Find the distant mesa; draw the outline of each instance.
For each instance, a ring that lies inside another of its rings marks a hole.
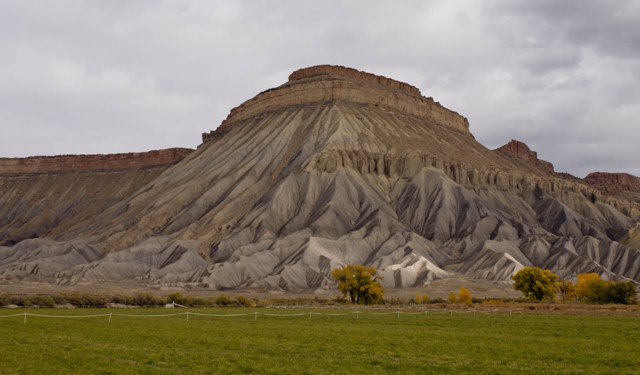
[[[199,288],[213,290],[248,290],[328,293],[337,288],[330,271],[348,264],[362,264],[377,268],[386,288],[417,288],[463,282],[467,285],[484,285],[482,290],[510,291],[511,276],[524,267],[533,266],[549,269],[566,279],[591,271],[607,279],[640,281],[640,179],[627,174],[595,173],[583,179],[560,173],[522,142],[514,140],[495,150],[487,149],[471,135],[467,118],[422,95],[417,88],[399,81],[345,67],[322,65],[294,71],[284,84],[262,92],[233,109],[217,129],[203,134],[203,142],[196,150],[172,149],[144,153],[0,159],[0,283],[46,282],[52,285],[140,285],[151,288]]]
[[[56,173],[124,171],[131,169],[139,169],[160,167],[177,163],[194,150],[186,148],[169,148],[171,149],[155,150],[145,152],[131,153],[83,155],[37,156],[22,158],[0,158],[0,175],[15,175]]]

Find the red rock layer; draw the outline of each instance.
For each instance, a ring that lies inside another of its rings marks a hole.
[[[325,76],[338,76],[352,78],[362,81],[381,85],[400,90],[415,96],[421,97],[422,95],[419,89],[409,84],[381,76],[342,66],[321,65],[310,67],[297,70],[290,74],[289,79],[290,82],[309,78],[315,78]]]
[[[584,180],[586,183],[608,194],[614,195],[620,193],[621,191],[640,192],[640,178],[626,173],[617,173],[595,172],[586,176]]]
[[[515,140],[511,140],[510,142],[496,149],[496,151],[500,152],[504,154],[515,156],[517,158],[527,162],[539,168],[552,173],[554,172],[554,168],[553,164],[549,162],[544,160],[538,159],[536,152],[531,150],[525,143]]]
[[[158,167],[177,163],[194,150],[182,148],[169,148],[171,149],[156,150],[138,153],[124,153],[116,154],[44,156],[38,156],[23,158],[0,158],[0,175],[50,174],[95,171],[117,171]]]

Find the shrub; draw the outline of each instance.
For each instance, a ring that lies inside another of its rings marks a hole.
[[[51,308],[55,307],[55,301],[52,296],[44,295],[37,295],[32,298],[31,303],[35,306],[43,308]]]
[[[268,300],[264,299],[257,301],[257,307],[263,308],[272,306],[272,303]]]
[[[128,305],[132,304],[132,300],[130,296],[120,295],[122,294],[117,294],[111,297],[111,302],[117,304]]]
[[[164,303],[174,303],[182,305],[186,305],[186,299],[182,294],[178,292],[174,292],[174,293],[169,294],[164,297]]]
[[[428,295],[424,294],[417,293],[415,297],[414,302],[417,304],[424,304],[429,303],[430,298],[429,297]]]
[[[248,297],[244,296],[241,295],[236,298],[239,304],[245,307],[255,307],[256,305],[256,301]]]
[[[192,295],[191,295],[184,297],[181,304],[183,305],[195,307],[198,306],[202,306],[211,305],[210,301],[207,300],[201,297]]]
[[[133,297],[132,302],[134,305],[141,306],[154,306],[162,304],[162,301],[157,298],[152,294],[148,292],[139,292],[141,293],[136,293]]]
[[[218,296],[214,299],[214,303],[218,306],[228,306],[232,305],[236,306],[238,305],[237,301],[225,294]]]

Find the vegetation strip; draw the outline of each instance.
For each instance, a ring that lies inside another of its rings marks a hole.
[[[67,315],[39,314],[39,313],[24,312],[13,314],[0,314],[0,318],[21,317],[60,318],[64,319],[110,317],[155,318],[184,316],[217,317],[242,317],[251,315],[256,318],[260,316],[269,317],[296,317],[327,316],[331,317],[346,316],[354,316],[359,317],[360,315],[381,316],[419,315],[440,314],[471,314],[475,315],[477,313],[503,315],[522,314],[525,312],[511,309],[497,309],[485,310],[477,309],[469,310],[447,309],[441,310],[428,310],[412,312],[402,311],[389,311],[385,312],[367,311],[355,311],[344,313],[332,313],[316,312],[312,311],[300,313],[268,313],[264,312],[240,313],[218,314],[194,312],[190,311],[177,313],[151,314],[137,314],[115,313]]]

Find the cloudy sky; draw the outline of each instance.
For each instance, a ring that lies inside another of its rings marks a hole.
[[[140,151],[178,146],[197,147],[201,133],[216,128],[232,108],[266,89],[284,83],[292,70],[318,64],[344,65],[408,82],[449,108],[468,117],[473,135],[486,146],[494,148],[514,138],[527,142],[543,158],[555,163],[556,169],[582,176],[591,171],[626,171],[640,176],[640,5],[640,1],[601,0],[333,1],[274,1],[86,0],[0,0],[0,157]]]

